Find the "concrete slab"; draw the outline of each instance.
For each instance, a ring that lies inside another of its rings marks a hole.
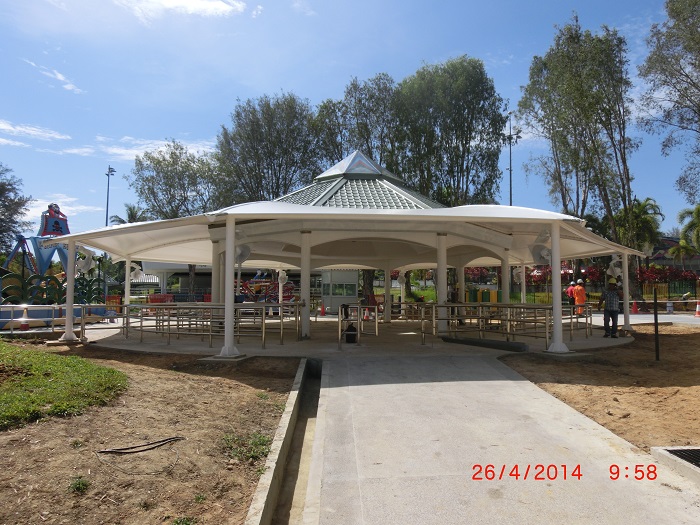
[[[597,424],[541,390],[498,361],[495,355],[463,355],[341,357],[325,360],[317,426],[321,429],[314,447],[304,524],[324,524],[565,523],[699,523],[700,493],[698,487]],[[657,474],[655,479],[633,480],[635,464]],[[610,465],[619,465],[623,475],[617,482],[610,479]],[[496,480],[476,479],[491,476],[483,470],[492,464]],[[516,464],[520,472],[520,480],[508,475]],[[578,466],[582,479],[572,476]]]

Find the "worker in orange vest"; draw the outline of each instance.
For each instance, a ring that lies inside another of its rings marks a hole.
[[[575,305],[584,305],[586,301],[586,291],[584,286],[584,282],[582,279],[578,279],[576,285],[574,289],[574,293]],[[584,314],[584,310],[583,306],[579,306],[577,309],[577,313],[579,316]]]

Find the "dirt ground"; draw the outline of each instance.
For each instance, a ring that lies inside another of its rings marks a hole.
[[[659,327],[660,360],[656,361],[654,326],[636,326],[633,335],[634,343],[614,348],[586,351],[587,356],[571,358],[531,354],[509,355],[501,359],[509,366],[540,387],[636,446],[646,451],[655,446],[700,446],[700,327],[675,325]],[[597,330],[594,337],[602,337]]]
[[[50,419],[0,434],[0,524],[122,524],[189,523],[206,524],[243,523],[264,462],[244,461],[231,458],[224,449],[224,436],[233,432],[241,436],[255,431],[273,438],[299,363],[298,359],[256,358],[240,362],[202,364],[193,356],[139,354],[82,347],[73,348],[53,347],[50,351],[68,355],[79,355],[125,372],[130,380],[127,392],[107,406],[91,408],[85,415],[66,419]],[[97,451],[140,445],[172,437],[185,438],[148,451],[125,455],[104,454]],[[84,495],[71,491],[71,486],[79,475],[90,483]]]
[[[273,435],[299,362],[295,359],[253,359],[237,364],[201,364],[192,356],[153,355],[81,348],[56,348],[49,351],[83,356],[126,372],[129,378],[129,390],[108,406],[93,408],[80,417],[44,421],[0,434],[0,524],[138,524],[175,523],[176,518],[195,517],[197,524],[243,523],[258,478],[260,465],[229,459],[221,445],[226,433],[258,431]],[[640,448],[648,451],[651,446],[700,445],[700,327],[661,326],[660,361],[655,361],[653,327],[637,326],[632,344],[611,349],[591,350],[572,359],[529,354],[513,354],[502,358],[504,362],[547,391]],[[119,457],[97,453],[101,450],[137,445],[170,437],[186,438],[148,452]],[[70,484],[79,475],[91,483],[83,496],[69,491]]]

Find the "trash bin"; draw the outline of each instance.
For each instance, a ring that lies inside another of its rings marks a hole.
[[[496,303],[500,301],[498,301],[498,296],[499,292],[496,290],[490,290],[490,297],[489,301],[492,303]]]
[[[674,313],[673,312],[673,304],[671,301],[667,301],[666,306],[666,312],[670,314]]]
[[[473,288],[468,290],[468,302],[474,303],[478,302],[478,290],[475,288]]]
[[[346,343],[356,343],[357,333],[357,329],[353,323],[350,323],[346,329],[345,332]]]
[[[489,289],[485,289],[481,291],[481,301],[479,302],[490,302],[490,291]]]

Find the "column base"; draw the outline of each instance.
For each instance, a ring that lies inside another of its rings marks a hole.
[[[568,348],[565,343],[561,342],[563,343],[552,343],[546,351],[546,352],[551,353],[567,353],[571,352]]]

